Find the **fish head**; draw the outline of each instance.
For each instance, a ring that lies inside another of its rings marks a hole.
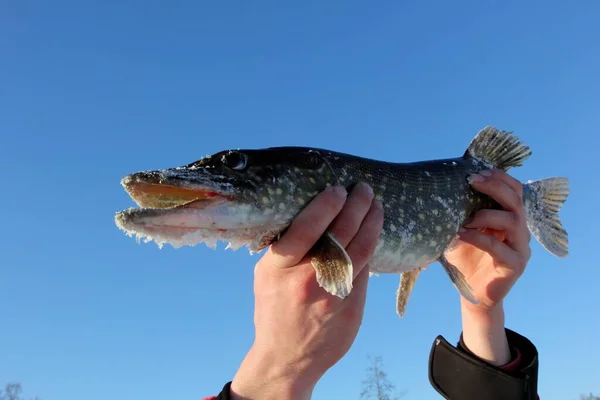
[[[321,191],[335,182],[335,175],[319,150],[299,147],[274,147],[264,149],[224,150],[183,166],[159,170],[142,171],[127,175],[122,179],[121,184],[139,208],[132,208],[117,213],[115,218],[117,226],[128,233],[154,240],[160,244],[169,243],[176,247],[204,242],[211,247],[219,240],[228,242],[230,247],[238,247],[245,244],[252,250],[262,249],[290,224],[293,219],[309,201]]]

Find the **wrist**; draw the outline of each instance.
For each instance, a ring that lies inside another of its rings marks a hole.
[[[495,366],[500,366],[508,364],[511,360],[511,353],[505,329],[505,317],[502,302],[492,308],[482,309],[476,307],[463,301],[461,307],[462,315],[463,341],[467,348],[479,358]]]
[[[260,352],[253,348],[249,352],[236,374],[231,385],[231,398],[235,400],[274,399],[299,400],[309,400],[317,380],[310,379],[302,366],[282,363],[277,360],[276,354],[271,354]]]

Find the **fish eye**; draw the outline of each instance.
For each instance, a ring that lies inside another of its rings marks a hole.
[[[248,160],[245,154],[238,152],[232,151],[227,153],[222,156],[221,161],[228,167],[234,170],[240,171],[246,168]]]

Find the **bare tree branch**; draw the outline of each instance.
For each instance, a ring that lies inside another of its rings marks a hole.
[[[0,400],[25,400],[21,396],[22,391],[22,387],[20,383],[16,382],[10,382],[5,385],[4,391],[0,390]],[[30,400],[41,400],[37,396]]]
[[[394,395],[395,389],[395,385],[390,382],[386,373],[382,368],[382,360],[381,356],[377,356],[372,360],[369,356],[370,364],[367,369],[368,377],[362,382],[364,387],[360,394],[360,398],[366,400],[370,399],[383,400],[398,400],[406,394],[406,390],[398,395]]]
[[[20,400],[20,395],[22,391],[22,388],[20,383],[12,382],[6,384],[4,392],[0,392],[0,400]]]
[[[582,395],[580,396],[580,400],[600,400],[600,396],[596,396],[591,393],[588,394],[590,395]]]

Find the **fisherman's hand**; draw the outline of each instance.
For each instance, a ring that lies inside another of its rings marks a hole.
[[[280,240],[271,246],[255,267],[255,341],[232,382],[231,390],[234,399],[309,399],[315,385],[325,372],[342,358],[353,344],[362,320],[369,274],[367,263],[373,254],[383,225],[383,210],[380,202],[373,199],[373,192],[369,186],[362,184],[355,187],[348,196],[343,188],[329,189],[320,194],[300,213]],[[346,250],[352,260],[354,271],[353,289],[345,299],[331,295],[318,285],[315,272],[307,253],[327,228]]]
[[[504,210],[482,210],[476,213],[470,222],[465,224],[465,230],[458,233],[463,244],[451,252],[448,258],[465,276],[473,289],[473,294],[482,304],[476,305],[467,302],[469,310],[486,312],[502,305],[503,300],[525,269],[531,254],[529,245],[530,239],[523,203],[523,191],[521,183],[504,172],[498,170],[486,171],[491,176],[479,175],[480,183],[476,177],[472,182],[473,189],[490,196],[502,206]]]
[[[465,225],[465,230],[458,234],[463,243],[447,254],[447,259],[462,272],[473,291],[473,295],[481,302],[477,305],[473,304],[461,297],[461,306],[463,322],[463,339],[467,347],[479,357],[495,365],[503,365],[510,361],[510,351],[508,347],[504,326],[503,300],[524,271],[531,255],[529,244],[530,234],[527,226],[523,202],[523,191],[521,183],[501,170],[491,170],[483,173],[471,180],[473,189],[490,196],[502,206],[503,210],[482,210],[476,213],[472,220]]]

